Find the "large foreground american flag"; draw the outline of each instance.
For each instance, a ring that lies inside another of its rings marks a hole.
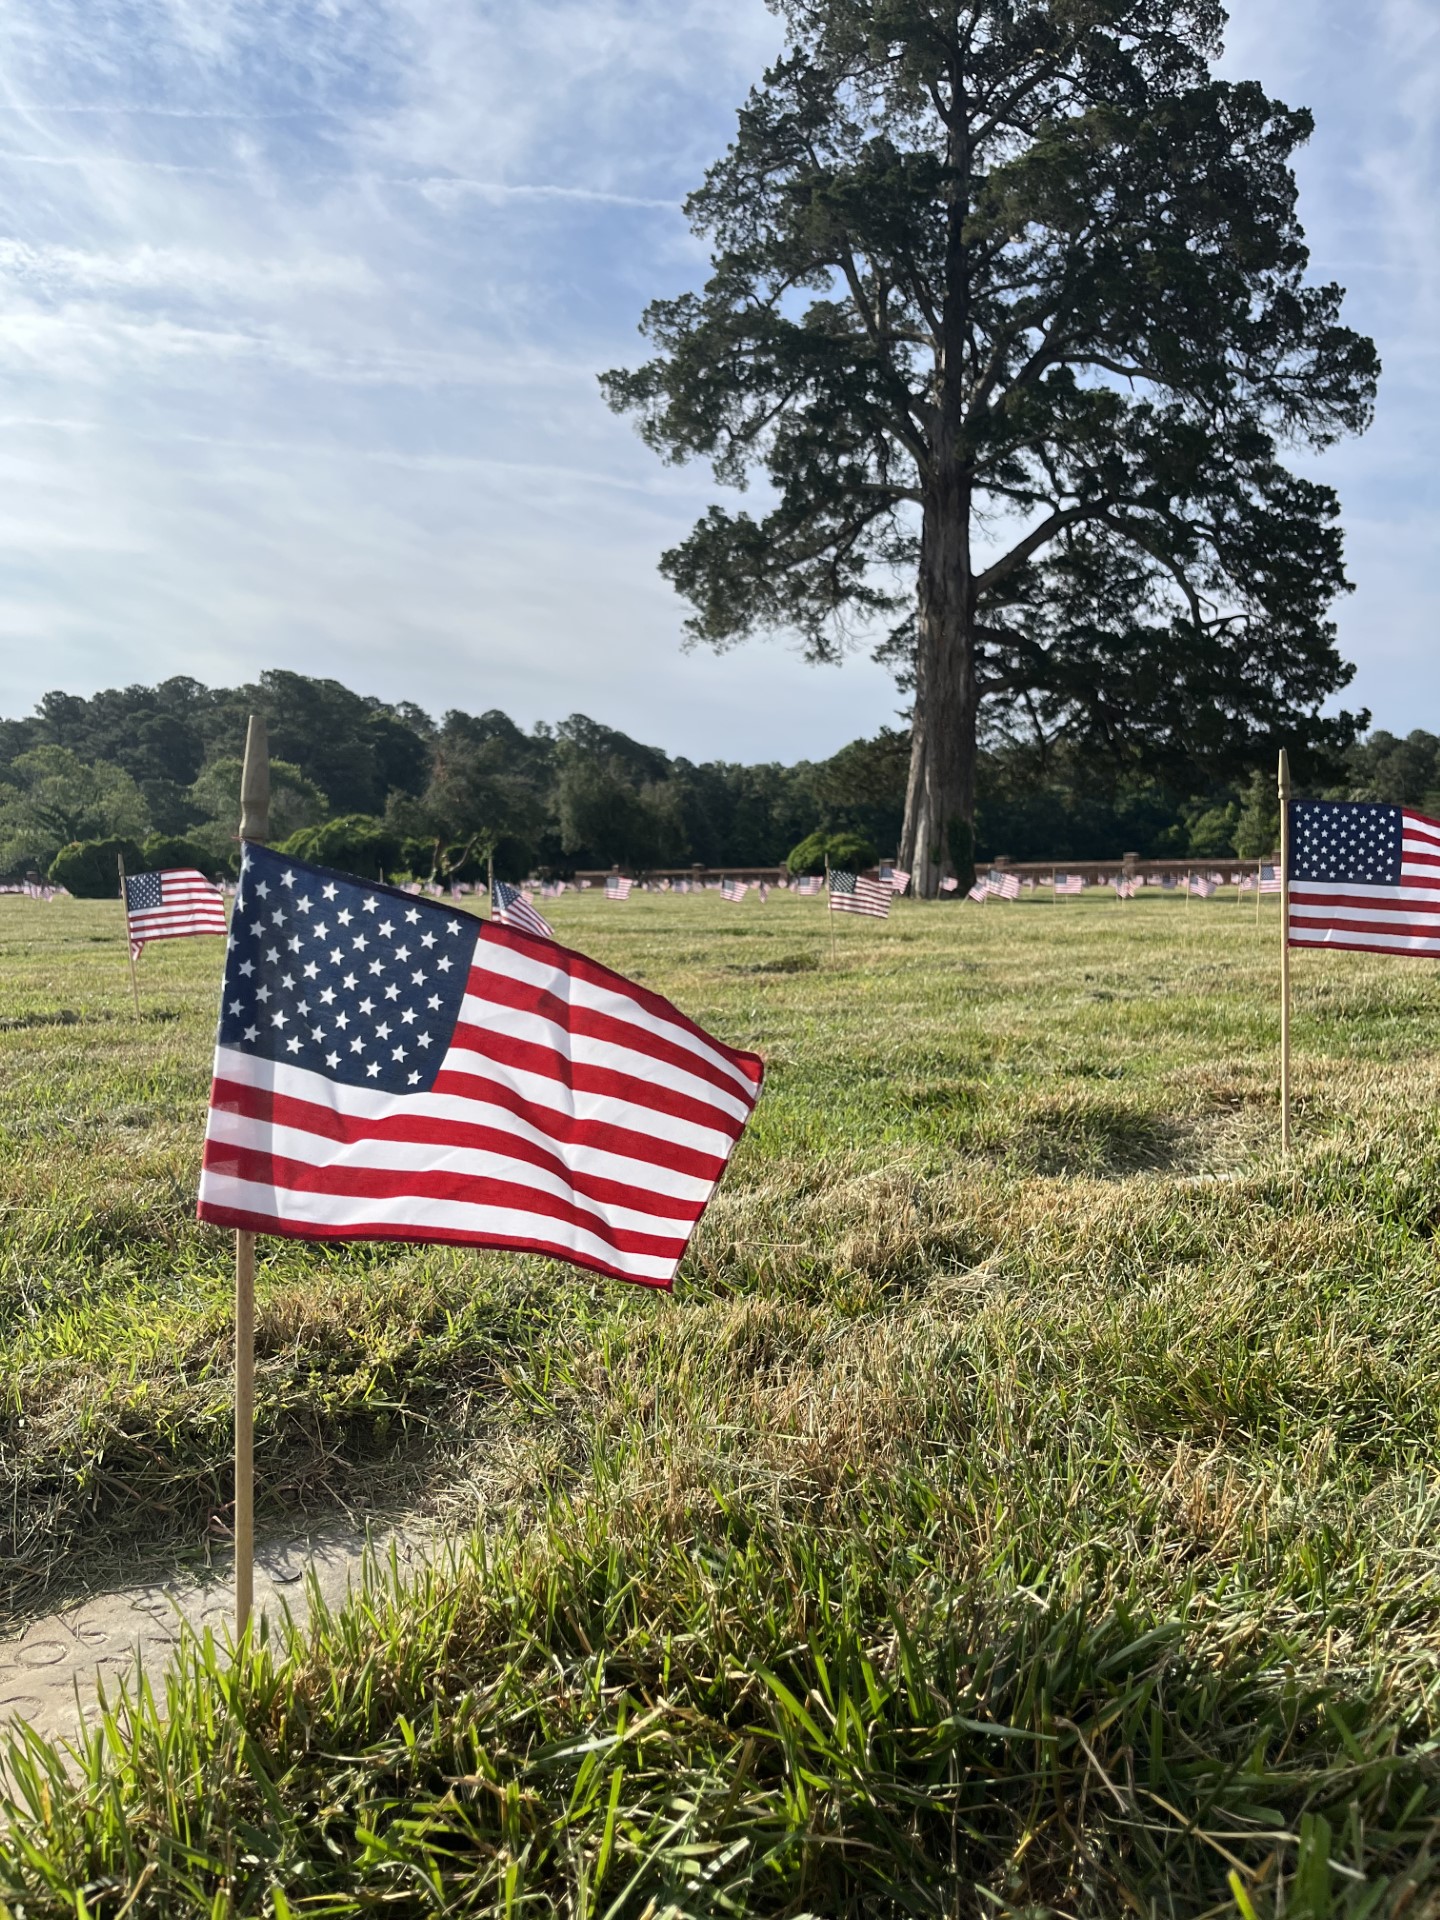
[[[1367,803],[1292,800],[1290,805],[1289,943],[1293,946],[1327,946],[1394,953],[1440,955],[1440,823],[1404,807]]]
[[[219,889],[196,869],[170,869],[124,876],[124,902],[131,955],[138,958],[145,945],[151,941],[205,934],[226,934],[227,928],[224,898]]]
[[[461,1242],[547,1254],[617,1277],[666,1288],[760,1093],[762,1061],[712,1038],[657,995],[550,941],[248,846],[228,953],[198,1208],[202,1220],[291,1237]]]

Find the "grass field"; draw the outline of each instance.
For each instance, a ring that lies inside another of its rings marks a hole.
[[[769,1061],[765,1097],[670,1298],[501,1254],[262,1243],[257,1332],[259,1518],[423,1499],[456,1524],[455,1553],[416,1587],[380,1575],[368,1600],[227,1659],[206,1641],[183,1647],[164,1697],[122,1702],[77,1763],[21,1740],[9,1757],[0,1893],[16,1915],[577,1914],[596,1920],[747,1914],[1430,1915],[1440,1912],[1440,1150],[1440,980],[1426,963],[1306,954],[1296,959],[1297,1151],[1280,1163],[1275,1105],[1277,904],[1159,900],[898,907],[887,925],[840,925],[834,963],[819,901],[561,900],[557,931]],[[223,1539],[230,1484],[229,1244],[192,1218],[219,964],[215,941],[152,948],[141,960],[143,1019],[131,1010],[116,907],[0,900],[0,1585],[17,1620],[87,1585],[150,1574]]]

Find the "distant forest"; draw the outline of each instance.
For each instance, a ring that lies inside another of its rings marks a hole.
[[[491,849],[505,878],[615,866],[636,870],[699,863],[716,868],[779,864],[809,835],[847,835],[886,857],[898,846],[908,759],[908,735],[887,727],[820,762],[744,764],[676,758],[582,715],[524,730],[501,711],[448,711],[438,722],[416,705],[366,698],[331,680],[271,670],[254,685],[214,690],[185,677],[82,696],[48,693],[31,717],[0,721],[0,874],[50,873],[68,849],[99,847],[94,866],[113,876],[115,849],[148,864],[200,863],[210,870],[234,869],[241,751],[249,711],[267,715],[272,758],[272,838],[296,854],[369,873],[473,877]],[[1096,765],[1067,746],[995,741],[982,760],[977,821],[978,858],[1265,855],[1278,835],[1273,772],[1265,767],[1240,784],[1184,792],[1134,766]],[[1312,790],[1440,809],[1440,737],[1419,730],[1404,738],[1375,731],[1327,769],[1330,783]]]

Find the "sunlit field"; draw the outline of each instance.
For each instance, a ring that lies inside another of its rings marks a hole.
[[[553,906],[558,936],[664,993],[722,1038],[766,1056],[766,1092],[669,1298],[537,1260],[448,1249],[260,1243],[256,1492],[261,1529],[332,1511],[438,1513],[457,1544],[418,1585],[379,1575],[369,1599],[242,1651],[187,1641],[164,1691],[120,1706],[78,1758],[21,1739],[10,1753],[0,1892],[17,1915],[276,1914],[695,1915],[1418,1915],[1438,1912],[1440,1643],[1440,979],[1427,963],[1308,953],[1295,957],[1296,1151],[1280,1162],[1276,1102],[1278,901],[1084,900],[898,906],[884,925],[828,918],[821,900],[704,898],[567,896]],[[213,938],[147,949],[134,1016],[117,906],[0,899],[0,1585],[13,1626],[88,1590],[223,1557],[230,1493],[230,1241],[192,1218],[221,954]]]

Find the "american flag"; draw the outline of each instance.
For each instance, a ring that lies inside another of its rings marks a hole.
[[[1191,876],[1188,881],[1188,890],[1192,895],[1203,898],[1208,898],[1217,890],[1214,881],[1204,876]]]
[[[199,1200],[199,1218],[221,1225],[301,1238],[446,1241],[549,1254],[615,1277],[667,1287],[759,1095],[762,1061],[712,1038],[658,995],[555,943],[285,857],[269,849],[248,846],[226,968]]]
[[[741,902],[748,891],[748,886],[745,882],[727,879],[722,882],[720,890],[722,898],[733,903]]]
[[[959,887],[959,879],[953,876],[949,876],[939,880],[939,890],[946,893],[957,891]]]
[[[1082,876],[1058,874],[1054,877],[1053,890],[1056,895],[1079,896],[1084,890],[1085,883]]]
[[[1135,897],[1136,886],[1133,880],[1121,876],[1116,878],[1113,886],[1118,899],[1123,900],[1129,900]]]
[[[1403,807],[1371,803],[1291,801],[1290,806],[1289,944],[1408,954],[1440,954],[1440,822]]]
[[[821,879],[817,876],[805,876],[798,881],[797,891],[800,895],[809,896],[817,894],[821,889]]]
[[[993,870],[987,875],[986,885],[990,893],[1006,900],[1013,900],[1019,898],[1020,888],[1020,881],[1018,876]]]
[[[124,903],[131,954],[137,958],[147,943],[157,940],[203,934],[227,934],[224,898],[217,887],[194,869],[169,869],[124,876]]]
[[[627,901],[634,882],[628,877],[618,876],[609,876],[605,884],[606,897],[609,901]]]
[[[832,869],[829,878],[829,907],[831,911],[843,911],[883,918],[888,917],[891,901],[891,890],[888,881],[874,880],[845,871]]]
[[[987,881],[982,879],[978,881],[967,891],[966,898],[977,903],[985,903],[990,898],[990,889]]]
[[[1262,865],[1259,870],[1258,887],[1261,894],[1282,892],[1282,879],[1278,868],[1272,865]]]
[[[890,881],[894,895],[903,895],[908,887],[912,876],[910,872],[889,864],[883,864],[879,870],[881,879]]]
[[[497,879],[494,888],[493,917],[495,921],[541,938],[554,939],[553,929],[532,905],[530,897],[524,891]]]

